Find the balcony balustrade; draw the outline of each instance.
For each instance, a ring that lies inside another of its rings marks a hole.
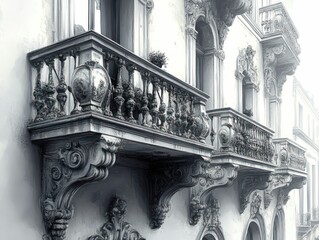
[[[304,172],[306,169],[306,164],[307,162],[305,156],[305,149],[300,146],[289,139],[283,138],[280,139],[274,139],[273,141],[275,145],[276,149],[277,154],[278,152],[277,164],[279,168],[284,169],[289,169]]]
[[[261,169],[265,168],[271,171],[274,167],[273,159],[275,151],[272,141],[273,131],[244,115],[230,108],[224,108],[222,109],[211,110],[207,112],[212,121],[212,127],[211,134],[213,145],[216,150],[213,155],[213,158],[220,159],[232,159],[231,161],[235,161],[234,159],[238,159],[239,164],[245,166],[249,166],[256,169],[261,168]],[[215,134],[217,135],[215,140]]]
[[[101,125],[118,130],[118,132],[102,131],[101,133],[119,136],[123,139],[139,142],[143,144],[147,143],[155,146],[176,147],[176,143],[172,144],[166,144],[167,140],[180,141],[179,150],[187,145],[189,151],[196,154],[196,146],[201,154],[209,156],[212,149],[209,145],[205,143],[205,139],[209,133],[209,125],[205,110],[205,104],[208,98],[206,94],[180,80],[146,60],[139,57],[113,41],[92,31],[85,33],[29,53],[28,57],[34,69],[35,75],[32,80],[34,88],[33,92],[35,112],[33,122],[29,126],[32,139],[36,140],[68,134],[74,134],[78,131],[101,131]],[[93,118],[100,123],[95,125],[95,130],[85,128]],[[70,128],[70,123],[77,124],[85,119],[88,119],[87,124],[78,125],[78,129]],[[65,127],[64,132],[48,130],[54,126]],[[160,144],[155,141],[153,139],[161,140]],[[69,122],[69,127],[65,126]]]

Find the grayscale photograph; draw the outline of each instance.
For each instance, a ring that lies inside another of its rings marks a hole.
[[[319,240],[319,81],[318,77],[319,53],[318,0],[15,0],[0,0],[0,87],[1,91],[0,116],[0,240],[288,240]]]

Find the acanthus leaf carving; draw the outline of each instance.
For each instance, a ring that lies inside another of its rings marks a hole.
[[[106,221],[104,225],[100,228],[99,234],[90,236],[88,240],[140,240],[145,240],[138,231],[132,228],[130,223],[129,223],[124,220],[126,215],[127,207],[127,202],[124,200],[116,196],[112,200],[109,206],[109,208],[105,215]]]
[[[206,212],[211,200],[210,195],[211,192],[214,188],[224,186],[228,186],[232,184],[234,179],[237,177],[237,173],[238,167],[233,165],[216,165],[210,162],[206,161],[202,161],[198,164],[199,166],[198,173],[193,176],[198,183],[191,190],[190,213],[190,219],[189,221],[191,225],[196,225],[203,214]]]
[[[166,215],[170,209],[170,201],[173,195],[178,191],[183,188],[190,187],[194,186],[196,183],[195,179],[192,177],[194,169],[195,161],[191,159],[188,161],[184,161],[167,164],[167,163],[162,165],[161,163],[155,164],[151,167],[149,174],[150,184],[150,200],[151,204],[150,215],[151,221],[149,226],[153,229],[160,228],[164,222]]]
[[[246,173],[248,174],[241,174],[239,177],[239,188],[240,208],[240,213],[243,213],[250,201],[250,194],[256,190],[265,190],[269,185],[270,180],[271,182],[271,177],[270,173],[258,174]]]
[[[71,202],[75,194],[81,186],[87,183],[105,179],[108,175],[108,170],[115,162],[115,157],[120,141],[119,139],[99,135],[97,136],[92,136],[82,139],[74,139],[67,141],[54,142],[46,144],[44,148],[42,180],[43,182],[43,188],[41,204],[44,222],[47,234],[42,237],[47,240],[64,240],[69,221],[73,214],[73,209]]]

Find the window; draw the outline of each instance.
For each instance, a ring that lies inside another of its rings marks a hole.
[[[255,222],[251,222],[248,229],[245,240],[261,240],[261,235],[259,227]]]
[[[273,223],[273,225],[272,240],[283,240],[285,239],[284,232],[284,213],[282,209],[280,209],[280,210],[276,212]]]

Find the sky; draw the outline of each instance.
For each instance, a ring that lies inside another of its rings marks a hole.
[[[299,33],[299,42],[301,46],[301,52],[299,56],[300,60],[300,64],[297,68],[295,75],[306,91],[309,91],[313,98],[318,110],[319,108],[319,59],[318,61],[319,55],[319,0],[285,0],[293,2],[290,9],[288,9],[290,15]]]

